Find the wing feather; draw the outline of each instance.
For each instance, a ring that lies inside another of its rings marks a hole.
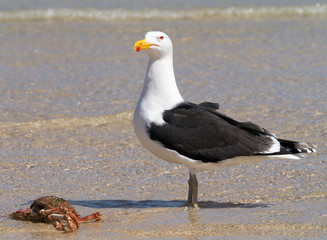
[[[232,119],[214,110],[212,106],[207,104],[199,105],[186,102],[174,108],[163,113],[163,117],[165,124],[161,125],[151,124],[148,129],[151,139],[161,142],[167,148],[175,151],[187,157],[205,162],[215,162],[238,156],[248,156],[263,152],[270,148],[273,143],[269,132],[255,124],[249,122],[243,123]]]

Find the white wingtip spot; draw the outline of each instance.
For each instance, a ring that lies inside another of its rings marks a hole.
[[[280,151],[280,142],[275,138],[271,136],[269,136],[273,142],[269,149],[263,152],[259,152],[262,154],[268,154],[275,153]]]

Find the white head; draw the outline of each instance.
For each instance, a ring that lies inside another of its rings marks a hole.
[[[142,40],[136,42],[134,46],[134,50],[138,52],[142,50],[146,50],[147,53],[152,60],[155,60],[166,57],[172,57],[173,52],[173,48],[172,43],[169,37],[165,33],[157,31],[152,31],[145,34],[145,38]]]

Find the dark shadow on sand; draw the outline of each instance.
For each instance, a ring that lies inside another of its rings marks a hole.
[[[140,201],[126,200],[89,200],[80,201],[68,200],[72,205],[76,205],[81,206],[100,209],[101,208],[156,208],[177,208],[186,207],[186,201],[178,200],[166,201],[168,200],[144,200]],[[239,203],[225,202],[219,202],[208,201],[204,202],[199,202],[199,207],[202,208],[255,208],[259,207],[263,208],[268,206],[265,204]]]

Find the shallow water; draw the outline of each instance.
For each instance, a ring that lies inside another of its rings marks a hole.
[[[98,210],[103,214],[103,222],[82,225],[80,230],[68,235],[72,239],[217,239],[302,239],[306,237],[323,240],[327,235],[327,179],[326,174],[327,104],[327,58],[326,17],[285,16],[276,18],[265,17],[241,19],[160,19],[144,20],[140,19],[115,21],[75,19],[12,20],[0,21],[0,103],[0,196],[0,234],[2,239],[43,239],[48,236],[59,239],[68,237],[49,225],[11,220],[6,215],[22,207],[26,208],[39,196],[56,195],[71,201],[82,216]],[[181,92],[185,99],[193,102],[210,101],[219,102],[221,111],[239,120],[255,122],[275,133],[279,137],[314,143],[318,151],[299,160],[266,160],[258,164],[230,168],[198,174],[200,210],[184,208],[187,194],[187,171],[184,167],[167,163],[157,159],[141,147],[133,133],[132,114],[142,87],[147,57],[133,52],[133,42],[142,38],[146,31],[158,29],[169,34],[173,40],[176,77]]]

